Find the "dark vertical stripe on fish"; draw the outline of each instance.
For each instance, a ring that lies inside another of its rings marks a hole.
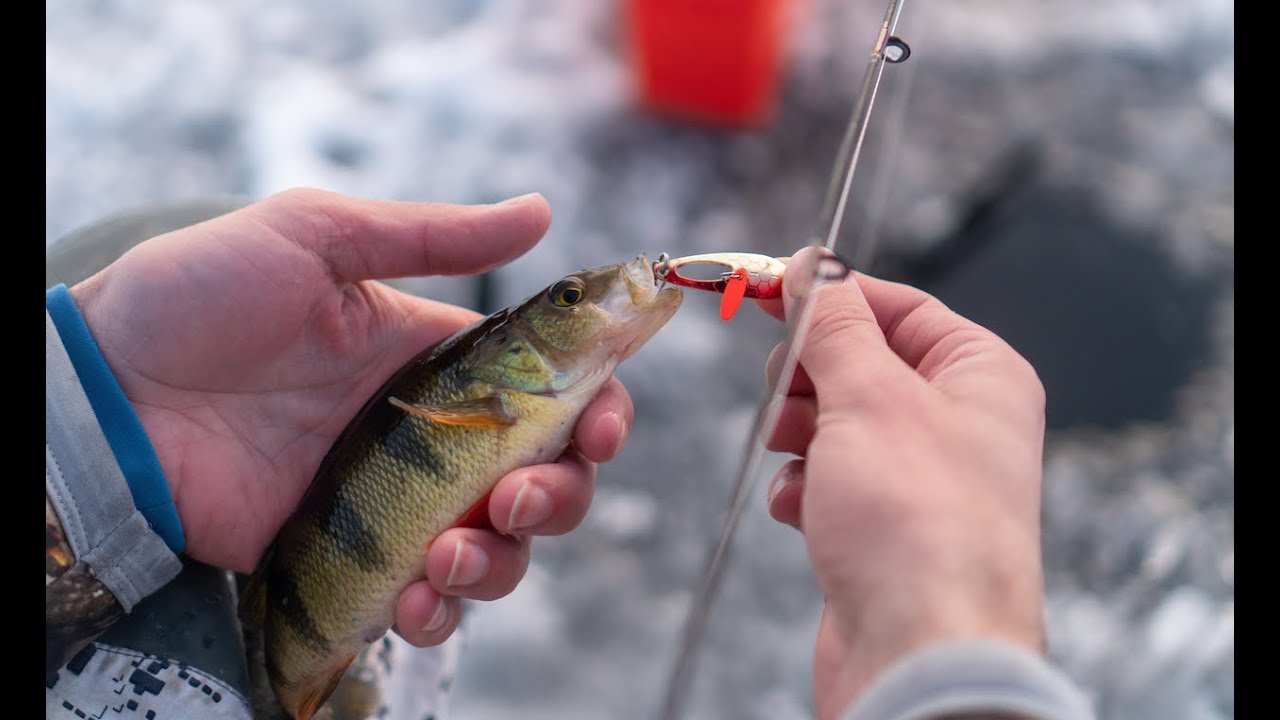
[[[387,457],[403,465],[407,469],[417,474],[428,475],[441,480],[447,479],[443,462],[430,446],[426,440],[412,424],[407,422],[401,424],[385,438],[380,451]]]
[[[275,679],[275,681],[283,685],[290,687],[294,686],[294,682],[286,671],[278,663],[272,653],[268,652],[262,653],[264,665],[269,677]]]
[[[319,521],[321,528],[335,543],[339,551],[354,560],[363,571],[374,572],[385,570],[388,564],[388,559],[379,546],[376,538],[362,519],[357,507],[347,493],[340,489],[333,497]]]
[[[274,567],[269,577],[269,600],[273,610],[297,635],[317,652],[322,654],[329,653],[330,644],[317,627],[298,590],[296,581],[288,569]]]

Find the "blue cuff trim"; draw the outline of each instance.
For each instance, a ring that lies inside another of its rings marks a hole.
[[[65,284],[60,284],[46,291],[46,307],[56,327],[90,404],[127,483],[136,508],[175,554],[181,553],[186,545],[179,517],[165,475],[151,443],[132,406],[112,373]]]

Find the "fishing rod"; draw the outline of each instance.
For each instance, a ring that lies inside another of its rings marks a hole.
[[[801,282],[799,321],[791,324],[782,371],[772,392],[766,393],[759,407],[736,478],[728,512],[717,539],[707,557],[702,586],[693,600],[680,643],[679,652],[668,680],[660,720],[676,720],[680,718],[695,675],[697,655],[706,633],[710,612],[721,585],[734,535],[753,490],[765,452],[764,444],[768,431],[776,425],[786,394],[799,363],[799,354],[811,316],[810,290],[820,283],[844,279],[848,271],[832,273],[827,263],[813,263],[813,274]],[[834,252],[848,205],[855,172],[858,166],[885,65],[903,62],[910,56],[910,47],[894,34],[905,0],[889,0],[865,70],[861,86],[839,149],[817,224],[808,244]]]

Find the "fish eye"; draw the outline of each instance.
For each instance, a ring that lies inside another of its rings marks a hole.
[[[581,280],[575,277],[570,277],[562,280],[553,285],[549,291],[549,296],[554,305],[561,307],[570,307],[580,302],[586,297],[585,286]]]

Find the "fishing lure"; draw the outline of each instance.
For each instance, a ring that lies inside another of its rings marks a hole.
[[[722,293],[721,318],[726,321],[730,320],[736,312],[743,298],[768,299],[782,297],[782,277],[787,265],[782,260],[761,254],[732,252],[692,255],[673,259],[663,252],[654,265],[654,275],[660,281],[694,289]],[[710,266],[724,268],[715,279],[695,277],[686,273],[696,266]]]

